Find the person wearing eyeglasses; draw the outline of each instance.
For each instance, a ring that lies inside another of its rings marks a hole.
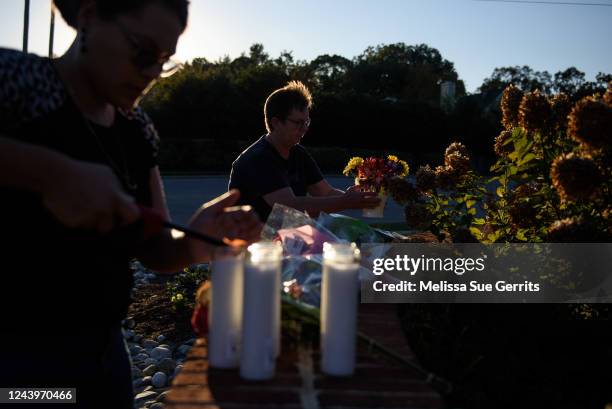
[[[353,186],[345,191],[332,187],[322,174],[314,159],[300,143],[311,123],[309,112],[312,106],[312,96],[307,87],[299,81],[291,81],[284,87],[276,90],[269,95],[264,106],[265,125],[268,132],[239,155],[232,165],[229,184],[229,189],[239,189],[242,193],[240,203],[251,205],[263,221],[267,220],[274,204],[279,203],[306,212],[312,216],[317,216],[321,211],[332,212],[349,209],[372,208],[379,204],[380,200],[375,193],[361,192],[357,186]]]
[[[78,34],[67,52],[56,60],[0,48],[0,210],[4,240],[0,260],[0,322],[3,328],[0,344],[0,387],[76,388],[76,407],[134,408],[131,369],[120,326],[130,304],[133,281],[129,263],[135,256],[150,269],[162,272],[177,272],[192,264],[210,260],[214,247],[183,237],[174,237],[168,229],[146,239],[132,229],[141,216],[139,205],[151,208],[169,219],[157,162],[158,138],[152,122],[136,103],[156,78],[176,68],[169,66],[179,38],[187,24],[188,0],[54,0],[55,5]],[[240,193],[233,190],[196,210],[189,227],[213,237],[255,241],[260,235],[261,223],[251,209],[234,207]]]

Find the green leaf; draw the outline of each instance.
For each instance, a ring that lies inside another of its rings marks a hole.
[[[476,225],[484,225],[485,223],[485,219],[483,218],[476,218],[473,220],[473,224]]]
[[[467,207],[470,208],[476,204],[476,200],[468,200],[465,202]]]
[[[474,236],[475,237],[479,240],[481,240],[483,235],[481,231],[476,227],[470,227],[469,230]]]
[[[515,236],[518,240],[524,241],[528,241],[527,237],[525,235],[526,230],[525,229],[522,229],[518,230]]]
[[[489,233],[487,236],[487,239],[491,242],[495,242],[500,236],[501,232],[499,231],[497,231],[493,233]]]
[[[496,190],[496,194],[500,197],[504,197],[504,193],[505,193],[503,186],[499,186]]]
[[[513,140],[514,144],[516,150],[518,150],[524,146],[527,143],[526,134],[521,128],[514,128],[511,139]]]
[[[477,209],[473,207],[468,210],[468,214],[472,215],[476,215],[477,211]]]
[[[536,155],[532,153],[527,153],[518,163],[519,166],[525,165],[531,161],[536,158]]]

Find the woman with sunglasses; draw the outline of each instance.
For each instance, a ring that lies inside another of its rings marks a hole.
[[[164,71],[187,24],[188,0],[57,0],[53,1],[68,24],[77,30],[76,38],[65,55],[53,60],[11,50],[0,49],[0,205],[4,237],[0,263],[0,322],[3,328],[0,344],[0,387],[52,387],[77,388],[76,398],[78,407],[133,408],[133,396],[130,366],[119,324],[126,314],[133,282],[128,260],[137,256],[146,266],[158,271],[179,271],[190,264],[210,260],[213,247],[164,231],[134,247],[125,235],[140,216],[138,205],[152,208],[167,218],[168,213],[156,160],[158,139],[150,119],[136,106],[139,98]],[[190,227],[210,236],[245,239],[248,243],[258,238],[260,224],[253,212],[246,208],[229,209],[239,198],[235,190],[200,208],[191,219]]]

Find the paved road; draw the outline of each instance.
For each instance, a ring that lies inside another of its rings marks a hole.
[[[214,176],[166,176],[163,178],[168,204],[173,220],[178,223],[186,223],[193,212],[196,209],[202,204],[227,191],[227,187],[229,179],[229,175],[218,175]],[[364,220],[370,223],[376,223],[401,222],[404,220],[402,207],[390,199],[388,199],[384,218],[368,219],[361,218],[361,211],[347,211],[342,213],[344,214]],[[352,184],[352,179],[341,176],[325,176],[331,185],[337,188],[344,189]]]

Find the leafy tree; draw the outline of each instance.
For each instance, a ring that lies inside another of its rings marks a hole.
[[[308,73],[316,91],[321,92],[333,92],[342,93],[346,92],[348,81],[347,75],[353,67],[353,63],[348,59],[338,55],[329,55],[325,54],[317,57],[307,65]]]
[[[259,43],[255,43],[250,47],[249,52],[249,57],[255,65],[261,65],[267,63],[269,60],[269,55],[264,52],[264,46]]]
[[[574,67],[571,67],[565,70],[557,72],[554,76],[553,90],[558,93],[564,93],[568,95],[573,95],[577,93],[580,89],[584,87],[586,82],[585,77],[585,73],[579,70]]]
[[[546,71],[535,71],[525,64],[524,66],[504,67],[495,68],[491,76],[485,79],[478,90],[482,93],[495,93],[499,95],[508,85],[513,84],[525,91],[532,91],[537,89],[547,94],[550,93],[552,86],[552,79],[550,74]]]
[[[452,63],[442,58],[439,51],[424,44],[409,46],[404,43],[388,44],[369,47],[354,60],[354,69],[350,72],[352,85],[356,91],[383,98],[390,98],[427,101],[436,105],[439,101],[439,84],[444,81],[451,80],[457,83],[458,96],[465,95],[465,88],[462,81],[460,81]]]
[[[269,93],[293,79],[303,81],[314,93],[313,125],[308,134],[307,145],[357,147],[377,149],[408,150],[416,154],[435,150],[450,140],[450,116],[439,108],[439,85],[442,81],[451,80],[456,82],[460,96],[465,94],[463,82],[459,79],[452,63],[442,58],[438,50],[422,44],[414,46],[399,43],[367,48],[363,54],[351,60],[339,55],[321,55],[310,61],[296,61],[290,51],[283,51],[276,57],[270,57],[262,44],[253,44],[247,52],[234,59],[226,56],[213,62],[199,57],[187,64],[174,76],[160,80],[143,100],[142,104],[153,119],[165,144],[166,152],[177,152],[175,168],[195,169],[206,163],[218,164],[226,159],[216,158],[207,162],[197,150],[204,146],[198,142],[192,150],[187,149],[189,141],[173,142],[178,139],[208,139],[220,146],[232,141],[234,148],[264,132],[262,106]],[[164,164],[171,163],[167,154]],[[192,165],[186,165],[184,161],[193,161]]]

